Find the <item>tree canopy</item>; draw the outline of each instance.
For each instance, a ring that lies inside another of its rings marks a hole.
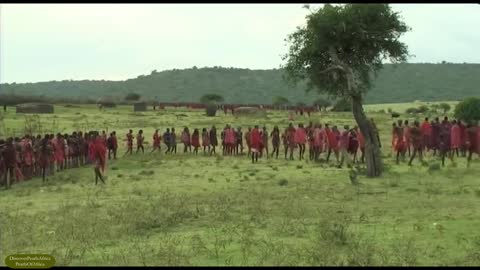
[[[398,13],[392,11],[388,4],[353,4],[337,5],[325,4],[323,8],[311,12],[307,17],[307,25],[299,28],[286,39],[290,44],[289,53],[283,57],[287,62],[285,66],[289,79],[295,82],[306,79],[309,90],[315,89],[320,92],[325,93],[333,97],[362,96],[372,87],[372,75],[376,75],[382,67],[382,61],[388,59],[393,63],[397,63],[406,61],[408,54],[407,46],[398,40],[401,35],[410,29],[401,21]],[[353,81],[347,77],[346,66],[352,69],[354,76]]]
[[[472,123],[472,122],[479,121],[480,119],[480,98],[475,97],[471,97],[464,100],[457,104],[455,108],[454,113],[455,117],[464,121]]]
[[[224,100],[225,99],[221,96],[217,94],[205,94],[207,95],[203,95],[200,99],[200,102],[205,103],[219,102],[223,102]]]
[[[273,98],[273,105],[282,106],[280,105],[285,105],[289,104],[289,100],[286,98],[282,96],[277,96]]]
[[[125,100],[130,101],[137,101],[141,98],[140,94],[134,93],[130,93],[125,96]]]

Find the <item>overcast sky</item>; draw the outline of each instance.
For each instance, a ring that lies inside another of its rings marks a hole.
[[[265,69],[278,68],[282,62],[281,57],[287,50],[284,40],[287,35],[295,30],[296,26],[303,24],[307,13],[301,4],[68,4],[1,4],[0,9],[0,82],[32,82],[71,79],[93,79],[122,80],[149,73],[155,69],[159,71],[168,69],[213,66]],[[397,4],[392,7],[401,13],[405,21],[413,30],[401,38],[409,47],[411,54],[416,55],[408,61],[436,63],[443,61],[462,63],[480,63],[480,53],[478,49],[480,42],[480,4]]]

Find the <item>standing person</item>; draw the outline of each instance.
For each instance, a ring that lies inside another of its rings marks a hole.
[[[396,123],[393,123],[392,126],[392,138],[391,142],[392,156],[394,156],[396,151],[395,148],[396,148],[395,144],[396,146],[397,136],[397,127]]]
[[[251,131],[252,131],[251,127],[248,127],[248,129],[246,133],[245,134],[245,139],[248,151],[247,156],[250,156],[251,152],[251,143],[250,139]]]
[[[49,168],[49,164],[52,160],[50,158],[54,151],[51,144],[49,143],[50,139],[49,135],[45,135],[45,137],[41,142],[40,148],[39,151],[39,157],[40,169],[43,183],[44,183],[48,180],[45,178],[46,174],[47,168]]]
[[[432,128],[428,118],[427,116],[424,120],[424,121],[421,126],[422,138],[422,148],[423,146],[425,151],[431,149],[432,147],[431,143],[432,139],[431,140],[432,132]]]
[[[320,124],[317,124],[314,130],[314,160],[318,162],[320,154],[324,151],[326,136],[324,129],[322,128],[322,124],[318,123]]]
[[[107,141],[108,157],[109,161],[112,157],[112,154],[116,160],[116,148],[115,143],[116,145],[114,133],[113,131],[108,138]]]
[[[127,150],[125,154],[124,155],[124,156],[129,153],[131,155],[133,151],[133,131],[130,129],[128,134],[126,135],[127,139]]]
[[[222,152],[224,156],[226,153],[226,147],[225,136],[225,132],[227,128],[227,124],[223,129],[220,134],[222,145]]]
[[[63,137],[60,133],[58,133],[55,142],[54,140],[55,146],[55,151],[54,156],[55,154],[55,159],[57,166],[57,172],[65,169],[65,158],[66,160],[65,153],[65,141]]]
[[[116,131],[113,131],[112,134],[113,151],[113,156],[114,160],[116,160],[116,156],[118,147],[118,141],[116,135]]]
[[[475,153],[476,152],[480,154],[480,150],[479,152],[478,149],[480,146],[480,142],[478,136],[477,136],[479,132],[476,130],[479,129],[480,131],[480,127],[476,127],[473,123],[468,123],[466,130],[467,132],[466,141],[467,159],[467,167],[470,167],[470,163],[474,152]]]
[[[208,152],[210,152],[210,138],[209,133],[206,128],[203,128],[202,131],[202,140],[203,152],[205,156],[207,152],[206,151],[208,147]]]
[[[358,135],[355,129],[351,129],[349,135],[349,141],[348,152],[353,155],[353,163],[357,162],[357,155],[359,146]]]
[[[437,152],[438,149],[439,151],[439,139],[441,128],[440,124],[439,119],[440,118],[436,117],[434,122],[431,123],[432,131],[432,136],[431,138],[432,140],[431,144],[432,146],[433,151],[434,149],[433,156],[435,156]]]
[[[462,120],[458,120],[458,124],[460,131],[460,142],[461,140],[460,148],[462,156],[462,157],[466,157],[466,149],[467,133],[467,129],[465,125]]]
[[[272,143],[272,153],[271,155],[273,159],[274,154],[276,155],[276,159],[278,159],[280,143],[280,132],[278,128],[278,126],[274,126],[272,133],[271,131]]]
[[[143,142],[144,141],[143,130],[139,130],[139,131],[136,137],[137,141],[137,148],[136,153],[138,153],[141,148],[142,152],[143,153],[144,153],[144,149]],[[101,138],[97,138],[97,140],[101,140]]]
[[[451,149],[451,129],[452,125],[448,119],[448,117],[444,117],[444,120],[442,121],[441,128],[441,132],[443,132],[445,137],[444,139],[446,144],[446,148],[447,152],[446,155],[451,156],[449,157],[454,158],[450,155]]]
[[[6,186],[6,189],[9,189],[12,182],[14,181],[11,179],[14,179],[15,169],[17,165],[17,153],[15,145],[13,143],[13,138],[8,138],[5,145],[2,153],[4,169],[4,176],[3,174],[4,181],[3,181]]]
[[[346,125],[344,127],[344,131],[341,133],[339,141],[339,148],[341,156],[340,158],[340,162],[338,166],[338,168],[342,168],[344,160],[345,161],[346,160],[348,168],[349,167],[351,166],[351,162],[350,158],[348,154],[348,149],[350,141],[350,134],[349,127],[350,126]]]
[[[408,120],[405,120],[404,123],[404,131],[405,143],[406,151],[408,154],[408,156],[411,156],[411,152],[410,147],[411,149],[410,132],[410,128]]]
[[[218,144],[216,128],[215,125],[213,125],[209,133],[210,139],[210,143],[212,147],[210,154],[211,156],[214,153],[216,153],[215,148]]]
[[[227,125],[227,130],[226,128],[225,133],[226,151],[227,155],[232,155],[234,151],[236,139],[235,137],[235,133],[234,129],[229,126],[231,125]]]
[[[22,143],[23,145],[24,157],[25,173],[26,179],[29,179],[33,177],[33,169],[34,155],[32,141],[30,138],[30,135],[27,134],[24,139]]]
[[[162,137],[163,137],[164,144],[166,145],[167,149],[165,152],[165,154],[167,154],[171,152],[171,135],[170,130],[171,129],[167,128],[165,133],[164,133]]]
[[[50,161],[49,162],[49,175],[54,175],[55,171],[55,157],[54,153],[56,152],[56,148],[54,142],[54,136],[53,134],[49,134],[48,138],[48,142],[53,150],[54,151],[49,152],[50,156],[49,157]]]
[[[282,134],[281,136],[284,149],[284,157],[286,161],[287,157],[289,146],[288,138],[287,131],[288,133],[288,128],[285,128],[285,129]]]
[[[297,146],[295,138],[296,132],[296,130],[292,123],[290,123],[288,128],[287,131],[288,142],[289,146],[290,154],[290,160],[294,160],[293,154],[294,150]]]
[[[402,160],[403,158],[404,160],[407,149],[406,141],[405,130],[403,126],[403,122],[402,120],[398,120],[397,125],[398,131],[399,133],[397,134],[401,134],[402,137],[401,140],[403,142],[403,146],[401,152]]]
[[[175,130],[176,129],[172,127],[171,130],[171,136],[170,140],[171,144],[171,153],[175,153],[176,155],[177,151],[177,136]]]
[[[358,127],[356,125],[355,129],[357,137],[359,147],[361,151],[361,163],[364,163],[365,151],[365,139],[362,133]]]
[[[308,126],[305,129],[307,138],[307,142],[309,147],[309,159],[312,160],[313,160],[314,156],[314,142],[313,129],[314,129],[312,121],[310,121]]]
[[[190,133],[188,127],[185,127],[181,135],[181,140],[184,145],[184,153],[188,152],[187,151],[191,152],[191,148]]]
[[[306,136],[306,132],[303,126],[303,124],[299,124],[297,130],[296,128],[295,137],[295,142],[299,147],[299,160],[302,160],[304,157],[306,141],[307,140]]]
[[[241,127],[238,127],[236,132],[235,134],[236,138],[236,142],[235,149],[236,149],[235,153],[238,155],[240,153],[243,154],[243,135],[241,129]],[[240,148],[240,152],[239,153],[239,148]]]
[[[419,126],[419,122],[418,121],[414,121],[414,125],[411,129],[410,131],[411,139],[413,150],[413,154],[412,154],[409,162],[408,165],[411,166],[414,159],[417,153],[419,154],[419,158],[420,162],[422,161],[423,149],[422,143],[425,142],[424,134],[422,130]]]
[[[457,121],[455,120],[453,120],[453,121],[450,134],[451,134],[451,146],[452,154],[451,152],[452,158],[456,152],[457,157],[459,157],[459,150],[461,147],[461,131]]]
[[[94,144],[93,154],[95,162],[94,161],[95,167],[94,166],[95,178],[95,185],[97,185],[99,179],[101,180],[104,185],[105,183],[103,175],[106,165],[106,150],[105,146],[103,142],[103,138],[99,137],[97,131],[94,135],[94,141],[93,146]],[[141,138],[143,132],[144,131],[140,130],[138,136],[139,134]],[[139,149],[138,146],[138,137],[137,135],[137,153]],[[143,138],[142,139],[141,143],[143,143]],[[143,149],[143,144],[142,147]]]
[[[337,162],[338,163],[339,161],[338,142],[336,134],[337,132],[337,129],[335,125],[332,129],[330,129],[328,124],[326,124],[325,127],[325,131],[327,139],[328,149],[328,151],[326,161],[329,162],[329,159],[332,152],[333,152]]]
[[[265,150],[266,154],[266,158],[268,159],[269,152],[268,143],[268,139],[269,135],[267,130],[266,127],[267,126],[264,126],[262,132],[262,145],[260,153],[260,157],[264,156],[263,155],[263,150]]]
[[[405,142],[404,138],[403,129],[401,125],[401,122],[399,122],[399,125],[394,128],[394,140],[395,138],[394,144],[394,148],[396,155],[396,164],[399,164],[399,159],[402,154],[405,150]]]
[[[198,155],[198,149],[200,146],[200,139],[199,130],[196,128],[195,128],[191,138],[191,143],[194,148],[194,151],[192,151],[196,154],[194,155]]]
[[[254,128],[250,134],[250,138],[252,155],[251,154],[252,159],[252,163],[258,162],[259,153],[262,142],[262,138],[260,132],[258,128],[258,125],[255,125]]]
[[[152,139],[153,139],[153,147],[151,152],[149,153],[152,153],[157,150],[160,151],[161,151],[161,136],[159,135],[159,131],[160,130],[156,129]]]

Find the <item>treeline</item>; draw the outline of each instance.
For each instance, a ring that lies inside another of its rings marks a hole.
[[[198,102],[204,94],[217,94],[223,97],[225,103],[235,103],[272,104],[277,96],[283,97],[291,104],[302,102],[310,105],[319,96],[315,93],[306,93],[306,84],[302,82],[295,86],[288,84],[283,77],[284,73],[282,69],[262,70],[257,70],[215,67],[211,68],[194,68],[179,70],[170,70],[159,72],[155,70],[148,75],[143,75],[124,81],[92,81],[88,80],[78,81],[57,81],[15,84],[0,84],[0,94],[6,94],[18,96],[25,95],[31,95],[82,100],[90,99],[91,101],[108,96],[121,102],[128,93],[138,93],[143,99],[161,102]],[[412,102],[417,100],[426,101],[458,100],[470,96],[478,96],[480,81],[480,64],[444,64],[387,64],[378,75],[373,88],[366,96],[366,104],[408,102]]]

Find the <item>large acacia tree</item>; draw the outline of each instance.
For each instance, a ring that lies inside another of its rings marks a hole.
[[[287,38],[290,46],[289,51],[284,58],[286,62],[285,69],[289,78],[295,82],[299,80],[306,80],[310,89],[315,89],[320,93],[325,93],[334,98],[346,98],[351,101],[353,115],[366,141],[366,153],[367,175],[373,177],[381,175],[383,168],[381,154],[374,127],[368,119],[363,109],[363,99],[366,93],[372,86],[372,81],[382,67],[382,61],[388,59],[393,63],[405,62],[408,56],[408,50],[406,45],[399,41],[399,37],[410,29],[401,19],[398,13],[394,12],[388,4],[356,4],[334,5],[326,4],[321,8],[313,10],[306,17],[306,25],[299,28]]]

